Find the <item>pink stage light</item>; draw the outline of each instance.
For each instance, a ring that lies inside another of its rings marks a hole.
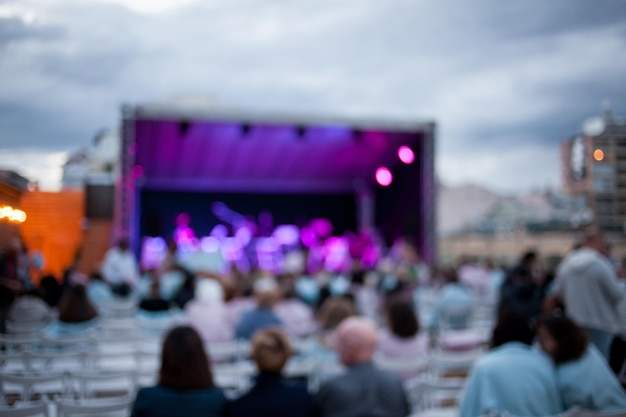
[[[398,150],[398,156],[401,161],[406,164],[410,164],[414,162],[415,156],[413,151],[407,146],[401,146]]]
[[[376,170],[375,178],[376,176],[376,181],[382,186],[386,186],[390,185],[393,179],[393,177],[389,169],[385,167],[381,167]]]
[[[139,178],[143,176],[144,170],[142,166],[140,165],[134,165],[132,169],[132,175],[135,179]]]

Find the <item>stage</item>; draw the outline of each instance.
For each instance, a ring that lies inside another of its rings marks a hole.
[[[146,238],[174,238],[182,216],[192,233],[198,249],[203,238],[217,235],[222,239],[234,238],[242,227],[248,231],[238,233],[251,236],[247,244],[273,237],[279,225],[288,226],[299,234],[297,245],[306,248],[306,235],[313,221],[322,220],[330,224],[330,232],[319,239],[359,240],[365,235],[378,239],[382,246],[389,246],[397,238],[407,238],[414,243],[421,257],[430,264],[436,257],[435,237],[434,123],[420,121],[358,120],[270,115],[210,110],[200,112],[157,105],[140,105],[123,109],[123,140],[120,179],[116,185],[115,237],[127,236],[138,254]]]

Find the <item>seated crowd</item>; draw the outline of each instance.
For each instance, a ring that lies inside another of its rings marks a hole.
[[[378,358],[409,362],[416,358],[427,358],[433,351],[445,349],[446,335],[467,335],[466,330],[472,330],[472,312],[477,299],[495,291],[484,286],[465,285],[455,269],[444,270],[426,282],[380,272],[376,280],[360,269],[347,276],[316,277],[294,274],[273,275],[257,270],[244,277],[236,270],[226,275],[192,272],[168,258],[169,266],[130,283],[116,281],[111,285],[96,274],[90,279],[71,273],[62,285],[42,280],[39,290],[28,290],[15,299],[8,312],[8,326],[41,322],[44,334],[55,338],[97,329],[100,318],[112,303],[124,302],[137,307],[137,319],[167,323],[168,331],[164,337],[157,385],[138,389],[131,416],[345,416],[349,417],[408,416],[414,409],[405,381],[424,376],[422,370],[385,370]],[[467,374],[457,405],[460,417],[473,417],[506,411],[514,416],[551,416],[576,406],[599,411],[626,410],[626,392],[605,358],[588,339],[586,332],[560,310],[538,311],[541,299],[524,286],[529,302],[517,309],[518,297],[507,306],[506,299],[514,297],[517,283],[505,278],[500,308],[494,308],[489,340],[466,338],[449,350],[484,349]],[[250,356],[258,372],[249,389],[232,396],[215,384],[207,344],[247,339],[251,346]],[[341,364],[344,372],[324,378],[316,387],[284,376],[285,366],[296,350],[292,344],[299,340],[315,340],[314,347],[303,352],[319,360]],[[434,291],[427,309],[415,294],[426,287]],[[527,265],[519,265],[513,278],[523,280]]]

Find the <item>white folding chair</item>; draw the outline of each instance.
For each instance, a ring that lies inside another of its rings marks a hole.
[[[68,380],[68,393],[73,397],[81,399],[106,397],[107,398],[131,396],[135,391],[135,375],[134,371],[114,371],[92,370],[81,370],[69,373]]]
[[[87,351],[83,349],[70,349],[72,350],[48,351],[43,352],[37,351],[23,351],[22,357],[24,368],[27,372],[68,371],[85,367],[87,362]]]
[[[426,356],[419,356],[411,358],[394,358],[380,354],[374,356],[374,363],[380,368],[396,374],[400,376],[404,379],[412,378],[423,372],[426,372],[429,368],[429,358]]]
[[[48,404],[44,402],[39,403],[19,403],[13,406],[0,405],[0,416],[13,417],[42,417],[40,416],[48,417],[49,415]]]
[[[461,329],[465,329],[470,326],[472,314],[472,306],[445,306],[440,309],[437,325],[440,330],[448,330],[452,329],[456,330]]]
[[[89,349],[93,347],[95,330],[90,330],[77,334],[58,336],[50,336],[44,335],[42,339],[43,348],[48,351],[74,350],[85,349]]]
[[[458,415],[458,406],[459,400],[465,381],[463,378],[440,378],[427,375],[421,375],[404,382],[404,386],[408,396],[411,407],[413,413],[417,413],[423,417],[427,415]]]
[[[23,402],[30,402],[34,394],[38,394],[43,398],[48,398],[66,394],[66,383],[65,374],[58,372],[34,373],[21,374],[23,373],[8,373],[2,372],[0,375],[0,392],[3,396],[0,400],[0,404],[6,404],[6,400],[8,396],[15,395]],[[12,390],[11,387],[18,388]]]
[[[112,416],[121,416],[125,417],[128,415],[133,399],[132,397],[126,397],[122,398],[101,400],[92,400],[76,401],[65,399],[57,401],[57,417],[88,416],[99,417]]]
[[[429,361],[429,369],[431,376],[435,377],[456,376],[467,376],[474,363],[484,352],[484,348],[477,348],[477,349],[455,352],[457,351],[450,351],[436,350],[430,354]]]
[[[33,334],[37,335],[41,333],[46,326],[48,325],[48,321],[33,321],[17,322],[9,320],[6,323],[7,332],[10,334],[21,335],[26,335]]]
[[[37,349],[41,347],[42,343],[42,336],[38,333],[30,333],[28,334],[10,335],[4,334],[0,334],[0,350],[6,353],[11,352],[17,352],[22,351],[26,349]]]
[[[252,378],[256,371],[254,366],[251,362],[242,361],[232,364],[224,364],[213,366],[212,371],[214,379],[216,385],[222,388],[231,396],[235,396],[241,393],[250,387]]]
[[[205,344],[205,349],[208,354],[211,361],[215,363],[236,362],[245,358],[250,353],[250,344],[248,341],[232,340],[233,341],[217,342],[210,342]]]
[[[102,306],[100,310],[99,314],[102,320],[123,319],[130,319],[135,317],[137,310],[137,305],[135,300],[131,299],[127,300],[114,300]]]

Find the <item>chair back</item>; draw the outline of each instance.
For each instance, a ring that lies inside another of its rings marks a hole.
[[[84,416],[102,417],[107,416],[121,416],[126,417],[129,413],[130,407],[133,400],[131,397],[123,397],[125,398],[91,400],[77,401],[66,399],[62,399],[57,402],[57,417]]]
[[[19,403],[13,406],[0,405],[0,415],[8,417],[42,417],[40,416],[48,417],[49,415],[48,404],[43,402],[41,403]]]

